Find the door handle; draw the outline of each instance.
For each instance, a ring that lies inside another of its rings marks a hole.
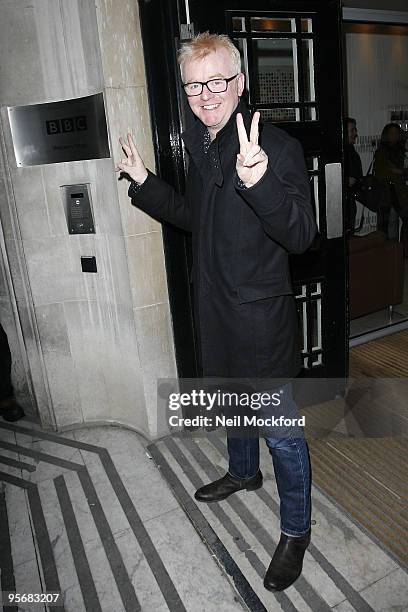
[[[325,165],[326,204],[326,218],[327,238],[329,239],[341,237],[343,234],[343,201],[342,168],[341,163],[330,163]]]

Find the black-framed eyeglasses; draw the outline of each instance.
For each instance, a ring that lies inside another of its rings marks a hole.
[[[239,73],[229,78],[222,78],[212,79],[206,82],[194,82],[183,84],[183,87],[186,93],[189,97],[200,95],[202,93],[204,85],[207,86],[208,90],[212,93],[221,93],[227,90],[228,85],[230,81],[237,77]]]

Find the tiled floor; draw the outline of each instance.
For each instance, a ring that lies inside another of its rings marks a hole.
[[[192,496],[196,486],[223,473],[226,463],[224,439],[218,437],[165,439],[146,449],[146,442],[137,434],[120,428],[107,426],[78,430],[60,436],[40,432],[32,424],[21,422],[15,425],[0,423],[0,493],[2,590],[33,592],[61,590],[64,596],[64,609],[71,612],[92,611],[198,612],[203,611],[231,612],[243,609],[294,612],[334,610],[338,612],[403,612],[408,610],[408,574],[319,491],[313,489],[313,541],[306,554],[303,576],[285,592],[275,595],[263,590],[262,577],[279,536],[278,499],[268,452],[263,448],[264,487],[257,492],[237,494],[218,504],[195,504]],[[20,610],[38,610],[43,608],[24,605]]]

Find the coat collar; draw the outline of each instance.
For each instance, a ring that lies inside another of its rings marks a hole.
[[[217,133],[216,138],[212,142],[208,152],[211,169],[215,182],[220,188],[223,184],[224,178],[221,161],[221,157],[224,152],[231,147],[235,152],[239,147],[239,141],[236,126],[236,117],[237,113],[242,113],[244,120],[244,124],[249,134],[251,116],[246,105],[241,99],[225,126]],[[193,158],[198,168],[201,168],[204,156],[203,144],[206,127],[201,121],[196,120],[195,124],[187,130],[181,136],[189,153]]]

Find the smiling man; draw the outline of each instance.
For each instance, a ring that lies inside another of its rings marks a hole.
[[[299,372],[300,362],[297,340],[297,316],[290,279],[288,253],[302,253],[310,246],[316,231],[310,200],[310,189],[302,151],[298,142],[271,124],[265,125],[260,133],[258,111],[252,117],[241,99],[244,84],[239,52],[228,37],[206,32],[182,46],[179,57],[183,85],[191,110],[197,118],[196,124],[182,135],[190,160],[185,193],[181,196],[169,185],[146,169],[130,134],[119,141],[126,155],[115,169],[128,173],[132,180],[129,191],[132,203],[153,216],[164,220],[192,233],[193,247],[193,275],[196,329],[204,377],[218,377],[261,381],[292,378]],[[310,540],[310,468],[307,444],[303,436],[276,432],[263,436],[271,453],[281,505],[281,537],[264,580],[265,587],[271,590],[283,590],[293,583],[301,573],[304,554]],[[259,438],[227,427],[229,470],[223,477],[200,488],[195,494],[196,500],[207,503],[219,501],[238,491],[254,490],[262,486],[262,474],[259,468]],[[286,414],[296,413],[289,384],[280,391]]]
[[[225,48],[220,48],[215,52],[202,57],[197,53],[194,57],[192,46],[184,48],[184,59],[182,63],[182,78],[190,107],[195,114],[207,128],[212,141],[216,135],[227,123],[235,109],[244,89],[244,76],[237,61],[232,62],[231,53]],[[203,86],[204,81],[207,85]]]

